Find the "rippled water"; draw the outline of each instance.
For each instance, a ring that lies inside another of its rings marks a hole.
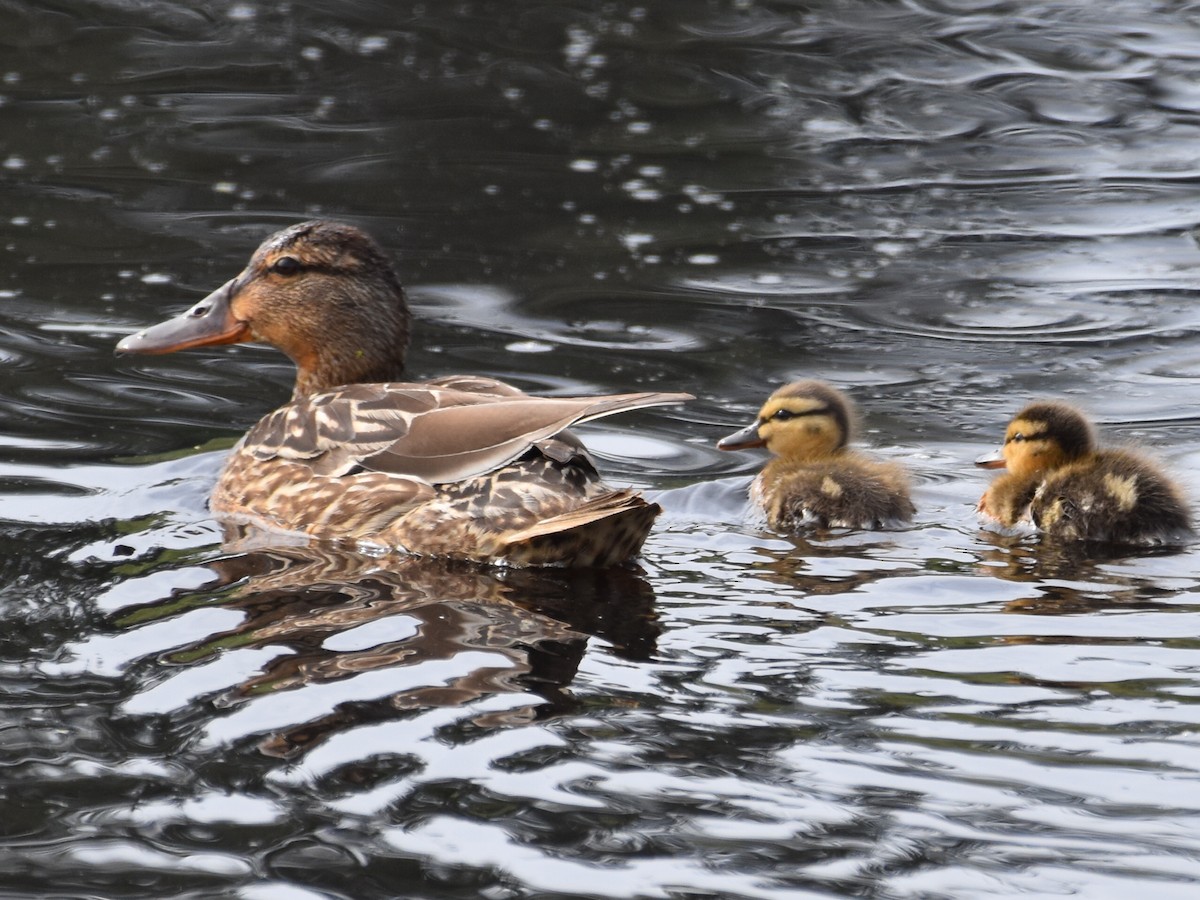
[[[970,464],[1026,399],[1051,393],[1084,403],[1111,440],[1148,444],[1200,499],[1200,348],[1195,303],[1200,251],[1188,233],[1200,220],[1200,10],[1168,2],[739,2],[198,4],[64,1],[0,6],[0,363],[0,540],[4,541],[0,645],[0,896],[248,898],[767,897],[1194,896],[1200,879],[1200,548],[1095,558],[980,529],[972,511],[985,480]],[[343,216],[368,228],[394,253],[419,318],[413,377],[478,371],[545,393],[690,389],[697,402],[610,419],[585,429],[611,480],[654,490],[667,509],[637,571],[535,573],[310,551],[226,547],[204,504],[226,447],[289,392],[291,369],[268,348],[227,348],[152,359],[114,359],[117,337],[185,307],[232,275],[269,230],[311,215]],[[899,532],[817,534],[795,541],[760,531],[745,519],[744,489],[761,456],[717,453],[714,440],[748,420],[771,388],[796,376],[822,376],[849,390],[865,412],[864,442],[915,471],[919,517]]]

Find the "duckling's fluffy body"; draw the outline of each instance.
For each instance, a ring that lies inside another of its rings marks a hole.
[[[1044,400],[1027,406],[1009,423],[1001,453],[979,462],[982,467],[1006,467],[1009,471],[991,484],[979,502],[979,512],[1009,528],[1027,519],[1049,538],[1067,541],[1089,541],[1135,544],[1164,543],[1181,540],[1191,533],[1190,514],[1182,491],[1153,462],[1129,450],[1097,450],[1094,429],[1080,411],[1065,403]]]
[[[719,448],[729,450],[763,446],[775,455],[754,479],[750,491],[751,501],[763,512],[771,529],[795,533],[809,526],[828,528],[878,528],[909,521],[914,514],[906,471],[898,464],[877,461],[847,447],[854,421],[854,410],[846,396],[824,382],[809,380],[785,385],[770,396],[751,425],[717,443]]]
[[[229,519],[325,539],[365,541],[414,553],[520,564],[612,565],[636,555],[660,509],[633,491],[604,486],[581,442],[564,429],[612,413],[689,399],[687,394],[645,393],[579,398],[535,398],[492,378],[459,375],[423,383],[400,382],[409,335],[409,314],[397,276],[376,243],[356,227],[314,220],[277,232],[260,246],[244,271],[184,314],[121,341],[119,352],[163,353],[194,346],[262,340],[284,351],[298,366],[292,402],[265,416],[232,451],[212,495],[211,508]]]
[[[822,463],[805,463],[797,460],[777,459],[768,462],[751,485],[751,498],[763,511],[770,526],[776,530],[794,532],[810,525],[827,528],[878,528],[911,520],[914,510],[909,495],[907,474],[899,464],[878,462],[854,451],[845,451],[836,458]]]

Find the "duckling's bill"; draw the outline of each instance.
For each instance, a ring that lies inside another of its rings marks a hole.
[[[233,278],[180,315],[140,331],[121,340],[116,347],[117,354],[165,354],[193,347],[239,343],[250,339],[250,326],[234,317],[231,301],[238,280]]]
[[[999,447],[992,451],[978,457],[975,461],[975,466],[987,469],[997,469],[1006,468],[1007,462],[1003,454],[1003,448]]]
[[[756,421],[750,425],[718,441],[716,445],[718,449],[728,451],[762,447],[766,444],[759,432],[760,421]]]

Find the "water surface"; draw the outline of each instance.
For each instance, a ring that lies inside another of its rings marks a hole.
[[[0,540],[4,541],[0,647],[0,895],[128,898],[905,897],[1194,895],[1200,872],[1198,547],[1139,553],[1073,553],[981,529],[972,510],[986,480],[969,462],[999,440],[1006,418],[1032,396],[1063,396],[1087,406],[1110,441],[1146,444],[1200,499],[1200,347],[1194,306],[1200,251],[1188,233],[1200,220],[1200,19],[1189,5],[1160,2],[751,2],[199,4],[64,1],[0,9],[0,363]],[[698,401],[605,420],[585,429],[610,481],[653,490],[667,508],[636,571],[537,573],[289,548],[229,547],[204,504],[227,447],[290,392],[291,368],[267,347],[221,348],[159,358],[113,358],[117,338],[187,306],[237,272],[265,233],[315,215],[343,217],[372,231],[394,257],[418,317],[412,376],[483,372],[545,394],[688,389]],[[746,518],[742,492],[762,457],[714,450],[782,381],[817,375],[849,390],[864,412],[863,443],[913,469],[919,516],[904,530],[780,538]]]

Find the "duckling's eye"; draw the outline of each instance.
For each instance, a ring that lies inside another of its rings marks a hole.
[[[301,263],[295,258],[288,256],[283,256],[276,260],[270,267],[272,272],[285,276],[291,276],[297,274],[302,268]]]
[[[796,417],[798,414],[786,409],[779,409],[770,418],[774,420],[783,421],[789,420]]]
[[[1027,438],[1021,433],[1015,433],[1010,439],[1010,441],[1015,442],[1024,442]]]

